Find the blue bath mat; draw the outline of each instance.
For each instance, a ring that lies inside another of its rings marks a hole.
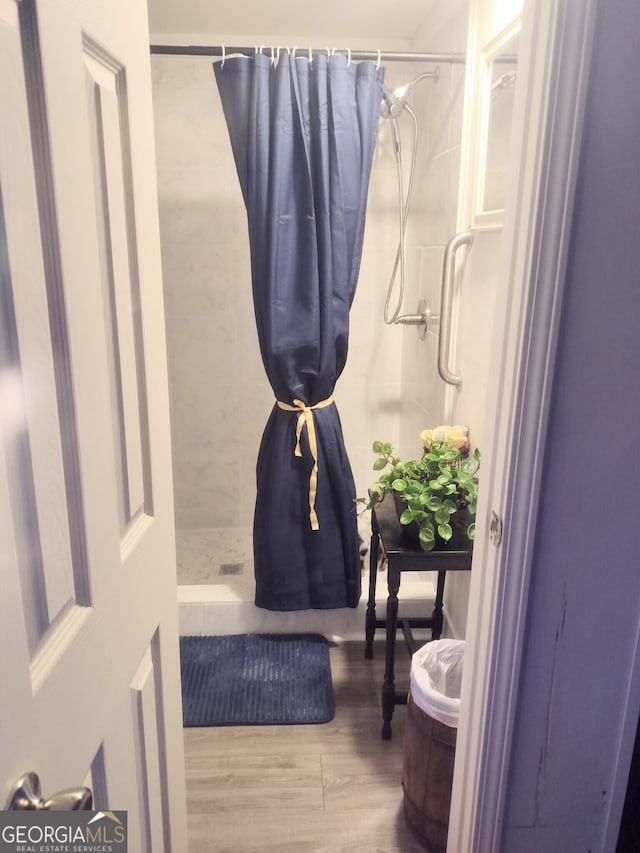
[[[335,712],[328,644],[325,638],[316,634],[267,635],[245,634],[221,636],[180,636],[183,713],[184,727],[209,726],[325,723],[332,719]]]

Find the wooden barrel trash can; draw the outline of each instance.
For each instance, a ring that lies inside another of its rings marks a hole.
[[[407,823],[414,834],[430,853],[445,853],[446,849],[456,744],[460,689],[464,651],[464,641],[439,640],[431,642],[414,654],[411,667],[411,687],[408,700],[404,739],[403,770],[404,812]]]

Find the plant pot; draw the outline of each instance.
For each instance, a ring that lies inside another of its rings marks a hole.
[[[440,538],[436,529],[436,541],[434,551],[471,551],[473,547],[473,541],[468,538],[466,531],[472,519],[467,506],[460,508],[450,516],[450,522],[453,532],[451,539],[446,542]],[[419,538],[420,527],[417,522],[413,521],[406,525],[400,524],[402,542],[406,547],[421,548]],[[407,508],[407,503],[404,497],[397,492],[392,492],[398,520]]]

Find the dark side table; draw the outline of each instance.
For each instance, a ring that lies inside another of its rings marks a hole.
[[[372,528],[370,559],[369,593],[365,626],[365,658],[373,658],[373,644],[376,628],[386,628],[384,683],[382,689],[382,709],[383,723],[381,735],[384,740],[391,740],[391,722],[396,704],[407,704],[407,691],[396,691],[394,683],[395,651],[397,629],[402,629],[408,650],[412,654],[417,648],[411,628],[431,628],[431,640],[439,639],[442,631],[445,578],[448,571],[469,571],[471,567],[472,550],[443,550],[426,552],[417,547],[407,546],[403,541],[403,531],[398,519],[392,495],[388,493],[372,512],[371,520]],[[434,571],[438,574],[435,604],[430,617],[416,618],[400,618],[398,597],[402,572]],[[375,603],[376,585],[381,547],[387,561],[388,594],[385,619],[376,618]]]

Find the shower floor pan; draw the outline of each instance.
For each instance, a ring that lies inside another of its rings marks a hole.
[[[215,635],[242,633],[275,633],[318,632],[329,638],[333,637],[352,640],[364,638],[369,572],[364,570],[362,577],[363,594],[358,607],[335,610],[316,610],[285,612],[272,612],[257,607],[243,594],[239,594],[232,586],[221,583],[178,585],[179,620],[180,634]],[[435,599],[435,573],[419,572],[403,578],[399,594],[400,610],[403,616],[430,616]],[[379,618],[384,615],[387,595],[386,570],[379,573],[376,586],[376,608]]]
[[[362,572],[362,597],[358,607],[335,610],[315,610],[280,613],[257,608],[253,603],[255,591],[252,536],[252,527],[225,528],[225,527],[176,530],[179,623],[181,635],[218,635],[244,633],[278,633],[317,632],[329,637],[364,640],[366,606],[369,584],[368,567]],[[430,616],[435,598],[435,574],[428,572],[406,573],[402,579],[399,598],[402,614],[408,616]],[[376,588],[376,607],[378,616],[384,615],[387,594],[386,571],[378,572]]]

